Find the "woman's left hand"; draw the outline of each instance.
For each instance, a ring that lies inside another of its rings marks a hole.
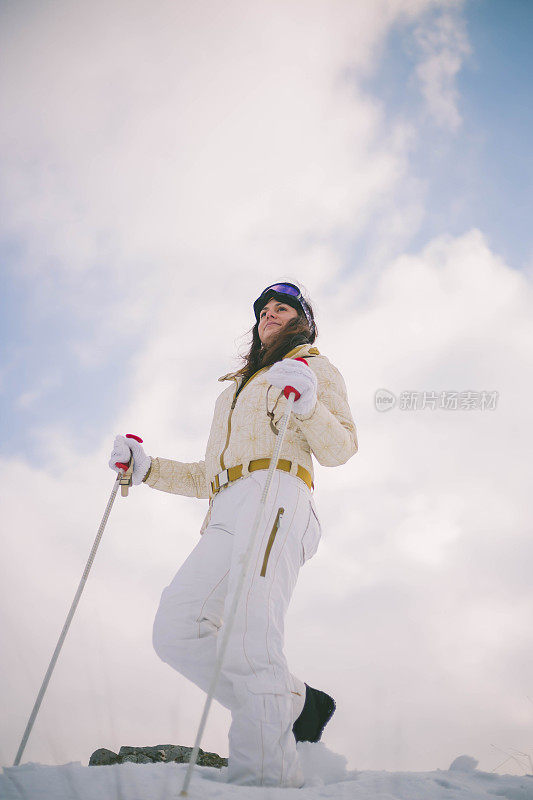
[[[311,368],[301,361],[294,359],[283,359],[272,366],[266,374],[271,384],[283,390],[287,386],[293,386],[300,394],[300,398],[294,402],[293,408],[296,414],[307,415],[313,410],[317,400],[317,379],[315,374]]]
[[[135,485],[142,483],[147,474],[152,461],[150,456],[147,455],[141,445],[142,439],[131,434],[126,437],[122,435],[118,435],[115,437],[113,450],[109,462],[109,467],[118,473],[121,468],[118,463],[128,464],[133,456],[134,462],[132,477],[132,484]]]

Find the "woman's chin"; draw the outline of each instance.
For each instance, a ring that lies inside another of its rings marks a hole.
[[[265,336],[264,334],[262,342],[263,346],[270,346],[278,337],[284,328],[278,327],[270,331]]]
[[[263,339],[262,344],[263,347],[269,347],[274,341],[276,337],[272,336],[270,336]]]

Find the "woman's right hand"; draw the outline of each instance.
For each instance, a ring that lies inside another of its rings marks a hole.
[[[114,444],[109,463],[110,468],[118,473],[122,468],[117,464],[128,464],[133,456],[134,462],[134,466],[132,476],[132,484],[137,485],[141,483],[145,477],[151,465],[151,457],[146,454],[141,444],[142,440],[130,434],[126,436],[120,435],[115,436]]]

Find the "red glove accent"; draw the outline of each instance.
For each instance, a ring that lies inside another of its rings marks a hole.
[[[290,386],[285,386],[283,391],[285,396],[288,400],[290,393],[295,394],[295,402],[299,399],[301,395],[294,387]],[[300,361],[308,365],[308,362],[303,358],[297,358],[296,360]]]
[[[293,387],[289,385],[286,385],[283,390],[284,396],[288,399],[290,394],[294,394],[295,396],[295,401],[297,401],[300,397],[301,396],[299,392]]]
[[[143,443],[142,439],[136,435],[132,434],[126,434],[126,438],[130,438],[135,439],[138,443]],[[125,464],[120,462],[116,462],[116,466],[126,471],[129,467],[129,463]]]

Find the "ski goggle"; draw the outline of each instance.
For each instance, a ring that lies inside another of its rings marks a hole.
[[[254,304],[254,311],[257,321],[263,306],[263,299],[268,292],[274,292],[290,296],[297,300],[305,315],[311,331],[314,331],[314,322],[309,308],[299,288],[293,284],[289,283],[277,283],[270,286],[263,290],[261,294]]]

